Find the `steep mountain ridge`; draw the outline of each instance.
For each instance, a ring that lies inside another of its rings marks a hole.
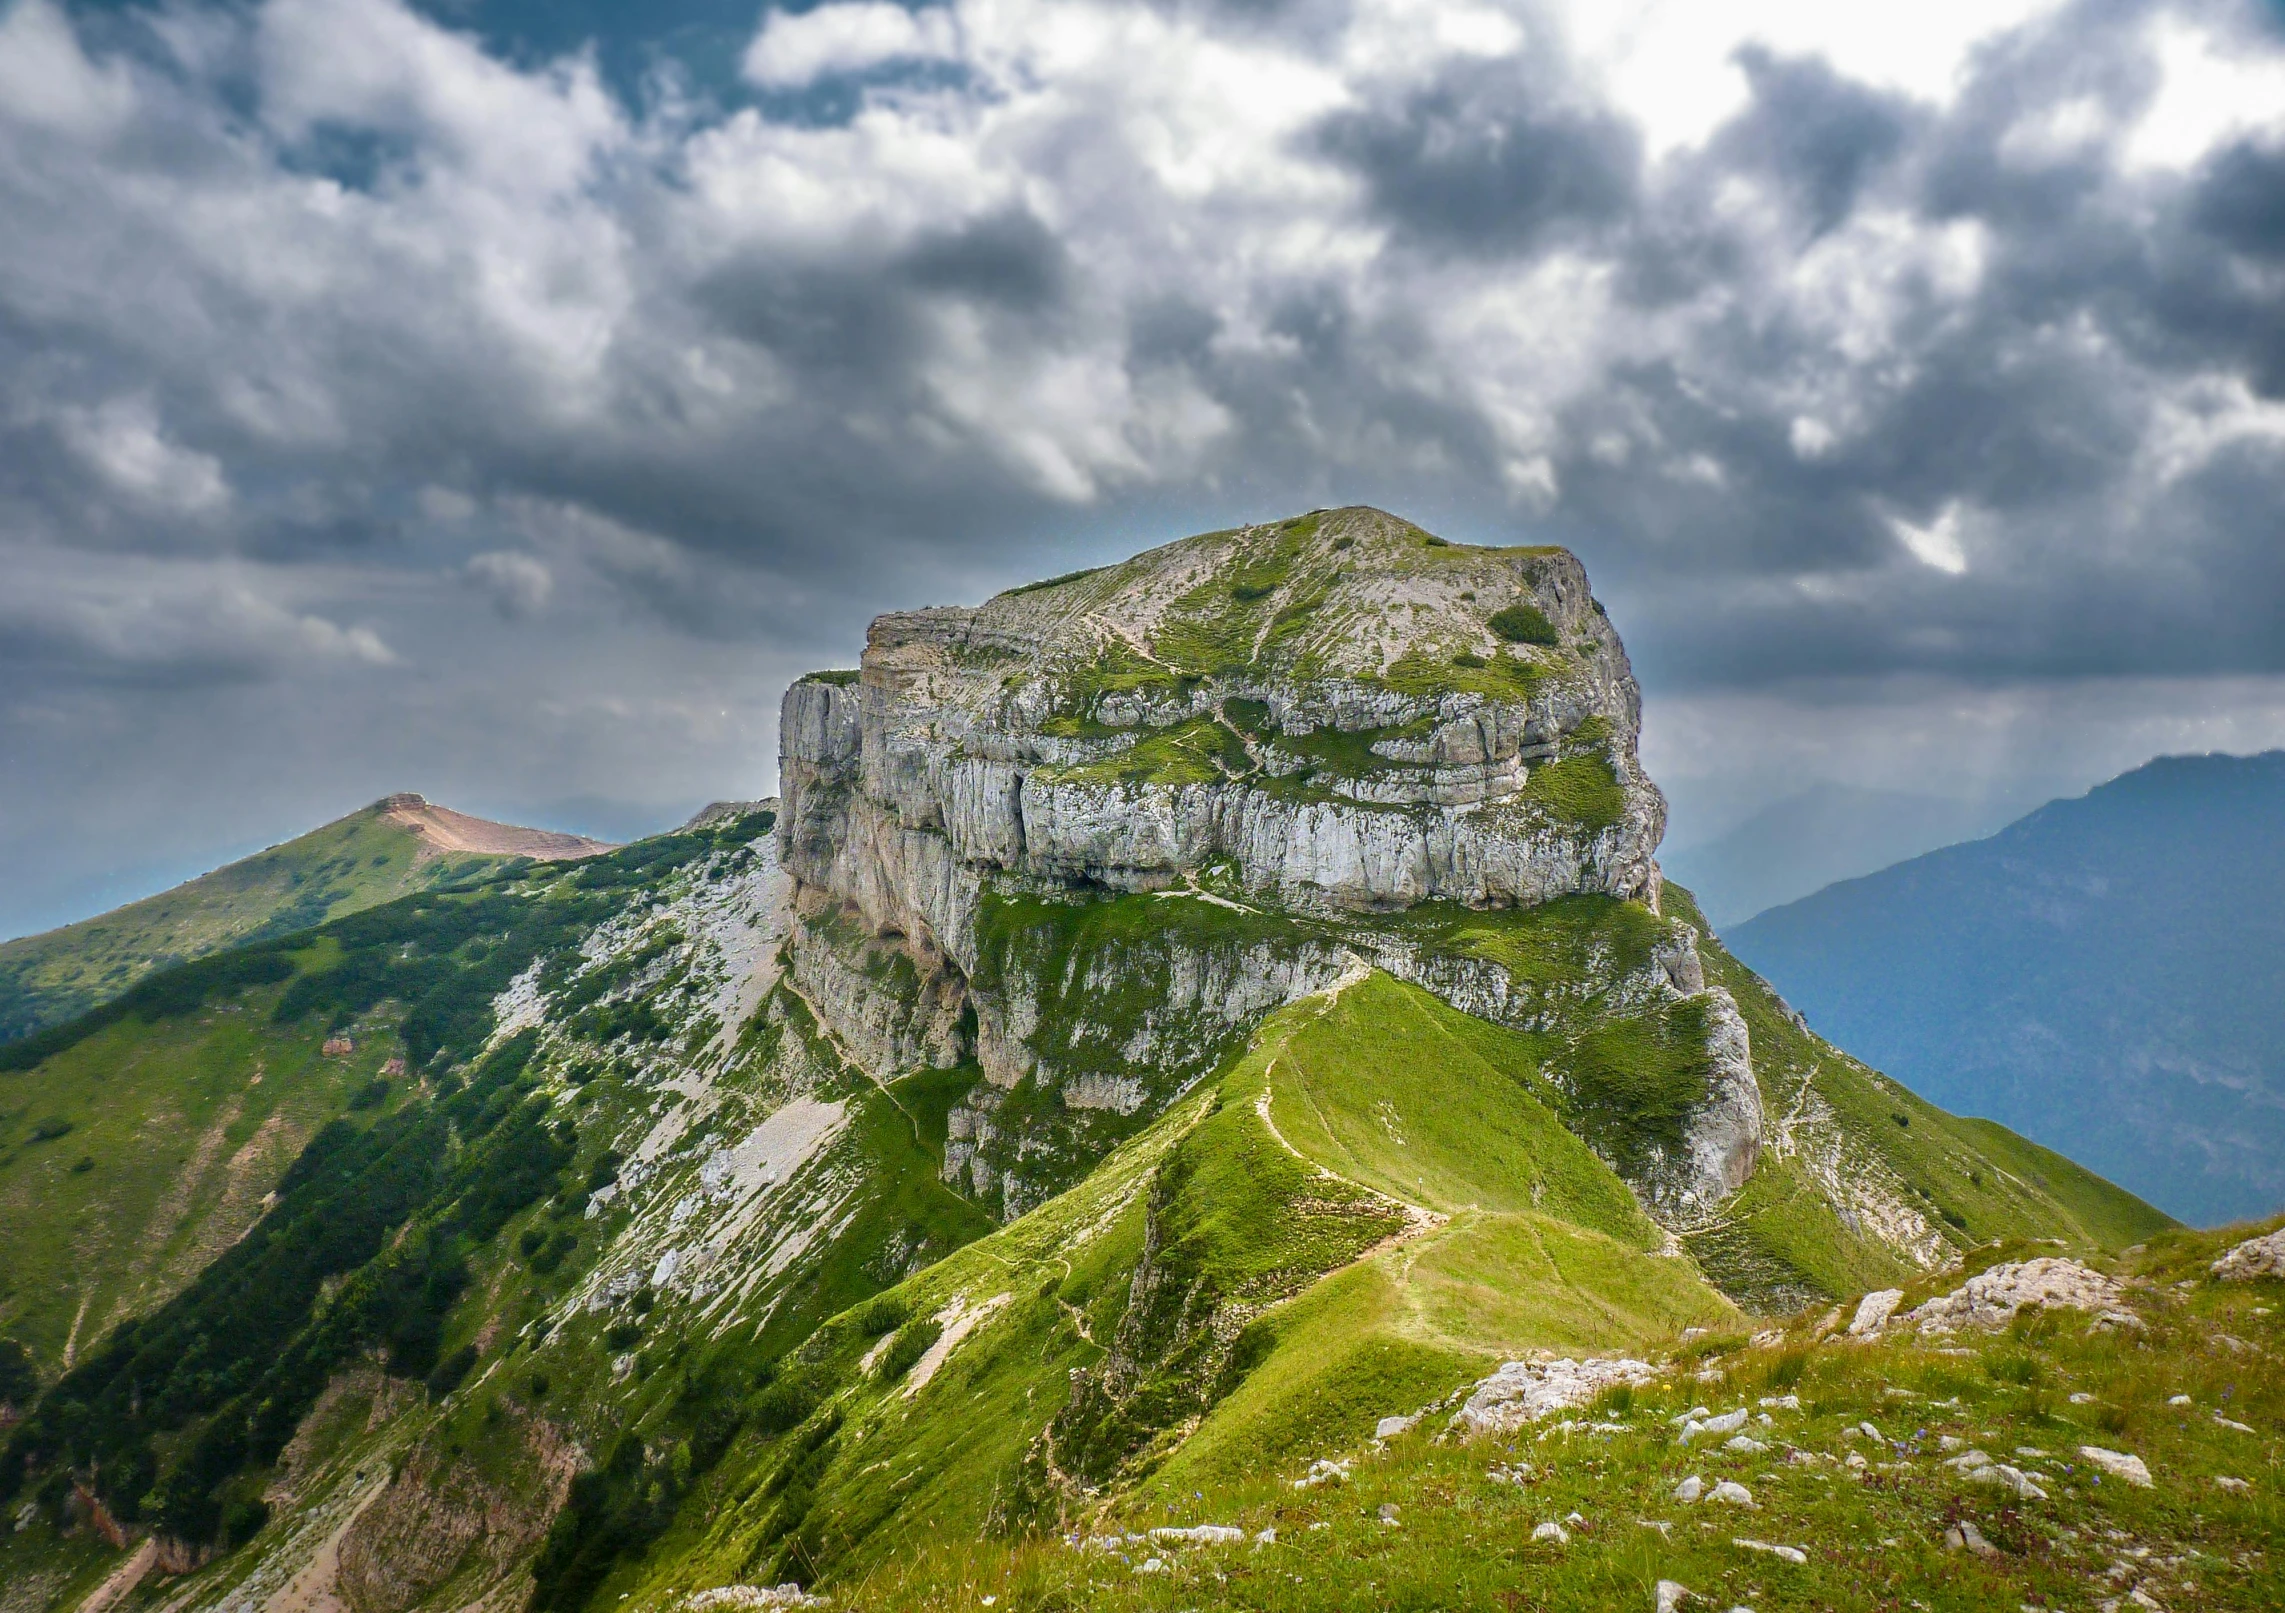
[[[797,682],[782,730],[784,798],[572,865],[512,864],[178,972],[0,1080],[42,1091],[78,1060],[90,1078],[162,1036],[206,1037],[223,1100],[293,1045],[337,1038],[404,1064],[378,1100],[317,1130],[252,1226],[169,1296],[147,1292],[63,1374],[55,1343],[35,1337],[49,1384],[0,1457],[0,1481],[33,1503],[0,1566],[61,1604],[117,1566],[98,1524],[165,1544],[123,1606],[254,1609],[335,1597],[361,1613],[526,1603],[536,1612],[752,1604],[779,1579],[838,1586],[930,1541],[1041,1530],[1113,1506],[1300,1472],[1519,1353],[1673,1349],[1683,1333],[1908,1282],[1984,1240],[2040,1236],[2088,1251],[2147,1237],[2165,1218],[1998,1128],[1954,1121],[1818,1041],[1716,943],[1652,859],[1663,808],[1633,754],[1638,702],[1621,646],[1568,554],[1455,547],[1378,511],[1346,509],[1186,540],[1100,572],[876,624],[861,670]]]
[[[434,805],[415,793],[395,794],[304,835],[100,916],[0,944],[0,1043],[34,1034],[118,996],[152,971],[262,938],[289,933],[466,875],[482,859],[513,856],[547,860],[592,856],[611,847],[586,837],[495,823]]]

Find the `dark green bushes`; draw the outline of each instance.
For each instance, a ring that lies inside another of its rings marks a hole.
[[[876,1338],[901,1326],[911,1317],[910,1303],[898,1294],[884,1293],[870,1300],[855,1313],[854,1321],[863,1336]]]
[[[17,1339],[0,1337],[0,1404],[21,1409],[30,1405],[39,1392],[39,1379],[28,1349]]]
[[[545,1099],[525,1096],[521,1081],[535,1041],[529,1033],[505,1044],[448,1097],[407,1107],[362,1129],[339,1120],[321,1130],[281,1179],[275,1207],[180,1294],[149,1317],[124,1325],[43,1397],[0,1454],[0,1488],[13,1493],[30,1467],[85,1474],[116,1515],[195,1542],[222,1540],[235,1478],[272,1463],[334,1369],[363,1350],[379,1350],[391,1373],[420,1380],[456,1363],[438,1361],[445,1319],[467,1285],[466,1252],[555,1184],[572,1151],[564,1131],[548,1123]],[[321,1312],[316,1301],[331,1282],[339,1288]]]
[[[943,1325],[931,1317],[907,1322],[895,1335],[877,1364],[876,1373],[882,1382],[893,1382],[902,1378],[942,1336]]]
[[[595,1470],[578,1475],[537,1556],[528,1613],[578,1613],[620,1560],[640,1555],[670,1524],[689,1487],[717,1464],[746,1420],[745,1401],[753,1374],[732,1350],[714,1354],[686,1375],[682,1387],[649,1427],[622,1435]],[[545,1380],[536,1380],[535,1399],[546,1394]]]
[[[1552,647],[1560,645],[1560,635],[1545,614],[1532,604],[1519,602],[1492,614],[1487,621],[1493,632],[1510,642]]]
[[[480,1357],[475,1345],[464,1345],[442,1358],[429,1373],[425,1381],[427,1388],[432,1395],[440,1398],[451,1393],[467,1376]]]

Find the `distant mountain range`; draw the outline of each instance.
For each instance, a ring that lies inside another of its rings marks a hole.
[[[207,956],[227,947],[294,932],[462,876],[478,865],[516,856],[545,861],[588,856],[612,849],[609,844],[578,835],[500,824],[434,805],[415,793],[393,795],[303,835],[150,897],[82,922],[0,944],[0,1043],[27,1036],[117,997],[155,969]]]
[[[1660,863],[1668,875],[1691,890],[1707,917],[1718,926],[1729,927],[1765,910],[1806,896],[1836,881],[1868,873],[1934,849],[1990,833],[2007,821],[2008,811],[1991,805],[1918,794],[1823,784],[1779,800],[1714,838],[1661,847]]]
[[[1988,839],[1942,849],[1764,913],[1724,933],[1731,950],[1783,992],[1821,1032],[1945,1108],[1995,1119],[2080,1160],[2176,1215],[2205,1225],[2285,1207],[2285,755],[2164,757],[2074,799],[2052,802]]]

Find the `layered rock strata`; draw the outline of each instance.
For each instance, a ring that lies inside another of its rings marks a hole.
[[[795,963],[794,975],[843,1036],[889,1070],[975,1059],[994,1087],[1053,1086],[1066,1109],[1131,1113],[1167,1096],[1167,1071],[1195,1076],[1229,1033],[1333,977],[1353,950],[1475,1012],[1501,1020],[1499,971],[1462,968],[1377,933],[1372,920],[1434,902],[1491,910],[1592,893],[1657,907],[1664,803],[1635,756],[1641,703],[1621,642],[1567,551],[1452,546],[1380,511],[1353,508],[1185,540],[1113,567],[1001,595],[983,606],[900,612],[875,621],[859,671],[808,677],[789,688],[781,716],[782,857],[811,913],[838,903],[847,927],[837,962]],[[1334,945],[1258,944],[1201,957],[1159,956],[1160,1000],[1122,1028],[1130,1067],[1059,1070],[1035,1043],[1043,981],[998,978],[984,991],[986,906],[999,899],[1163,892],[1311,921]],[[1684,1140],[1638,1187],[1656,1210],[1685,1219],[1736,1188],[1751,1170],[1762,1121],[1743,1022],[1724,994],[1707,990],[1683,926],[1642,989],[1705,999],[1707,1095]],[[996,1099],[955,1111],[947,1172],[980,1189]],[[867,953],[906,960],[920,978],[891,1005],[866,1000]]]

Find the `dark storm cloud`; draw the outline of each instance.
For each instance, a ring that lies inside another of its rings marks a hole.
[[[2192,224],[2234,252],[2268,263],[2285,262],[2285,150],[2265,149],[2240,140],[2212,161],[2195,195],[2189,214]]]
[[[1843,78],[1821,60],[1789,60],[1760,48],[1747,48],[1738,56],[1752,93],[1749,108],[1711,143],[1714,166],[1755,170],[1781,181],[1812,234],[1821,236],[1853,212],[1865,183],[1900,154],[1919,119],[1904,98],[1876,93]]]
[[[1550,87],[1504,63],[1470,68],[1387,107],[1335,115],[1317,133],[1322,150],[1362,176],[1377,214],[1429,247],[1504,254],[1543,248],[1607,226],[1628,214],[1634,202],[1641,140],[1631,127],[1604,109],[1560,104]]]

